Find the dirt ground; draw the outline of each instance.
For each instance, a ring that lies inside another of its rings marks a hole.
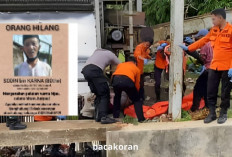
[[[152,74],[150,75],[145,76],[144,91],[145,89],[145,98],[144,105],[146,105],[150,106],[154,104],[156,102],[155,87],[154,88],[155,83],[154,79]],[[185,82],[186,88],[185,95],[186,95],[190,94],[193,90],[195,83],[199,75],[193,73],[187,72],[185,76]],[[169,96],[168,85],[168,81],[164,79],[163,75],[162,77],[161,90],[161,100],[163,101],[167,101]]]

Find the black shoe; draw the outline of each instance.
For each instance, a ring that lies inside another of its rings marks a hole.
[[[214,112],[212,113],[211,113],[204,119],[204,123],[209,123],[215,120],[216,120],[216,113]]]
[[[227,113],[220,113],[220,115],[217,121],[218,124],[222,124],[226,122],[227,118]]]
[[[6,127],[9,127],[10,126],[10,122],[13,121],[18,121],[19,124],[21,122],[19,118],[17,117],[8,117],[6,121]]]
[[[25,124],[23,124],[17,121],[18,122],[11,122],[9,125],[10,130],[20,130],[28,128],[27,127],[27,125]]]
[[[101,124],[110,124],[118,122],[114,119],[109,117],[102,117],[101,120]]]

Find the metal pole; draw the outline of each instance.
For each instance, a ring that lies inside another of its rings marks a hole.
[[[133,0],[129,0],[129,29],[130,43],[130,53],[133,53],[133,15],[132,17],[133,11]]]
[[[95,15],[96,19],[95,17],[96,21],[96,28],[97,42],[97,46],[96,44],[97,48],[101,48],[101,33],[100,29],[101,31],[100,24],[100,15],[99,11],[100,13],[99,6],[99,0],[95,0]]]
[[[171,47],[170,67],[169,76],[169,112],[170,114],[171,112],[173,121],[174,121],[181,118],[181,113],[182,95],[183,69],[182,65],[183,61],[183,55],[182,50],[178,45],[182,43],[183,41],[183,30],[184,10],[184,0],[171,0],[171,22],[170,27]]]

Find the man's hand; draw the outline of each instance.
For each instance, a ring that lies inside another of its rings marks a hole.
[[[179,45],[179,47],[181,47],[184,51],[188,51],[188,47],[185,45]]]
[[[144,59],[144,63],[145,65],[148,64],[148,59]]]
[[[232,68],[230,69],[229,69],[228,73],[228,77],[232,78]]]

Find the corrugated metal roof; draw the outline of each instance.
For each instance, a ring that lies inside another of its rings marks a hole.
[[[93,11],[94,9],[94,0],[0,0],[0,12],[12,12],[39,11]]]

